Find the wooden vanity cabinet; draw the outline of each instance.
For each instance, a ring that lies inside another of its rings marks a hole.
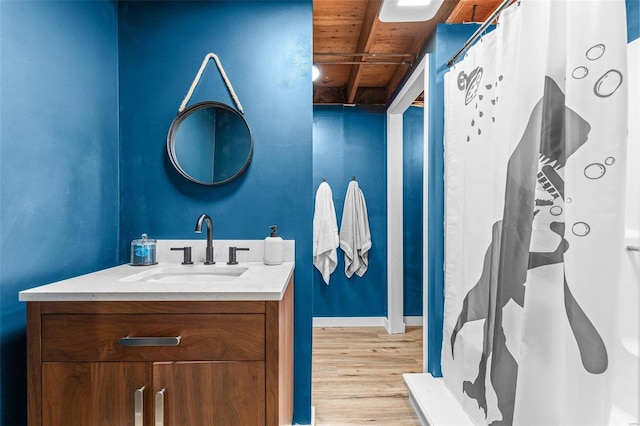
[[[29,302],[27,306],[28,382],[28,410],[29,426],[216,426],[220,425],[239,426],[291,424],[293,405],[293,284],[291,280],[281,301],[141,302]]]

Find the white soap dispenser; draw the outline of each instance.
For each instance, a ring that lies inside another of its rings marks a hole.
[[[277,225],[271,225],[270,227],[271,231],[270,235],[264,241],[264,265],[278,265],[283,263],[283,239],[278,236],[277,229]]]

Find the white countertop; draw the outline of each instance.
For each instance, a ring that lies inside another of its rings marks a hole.
[[[266,265],[262,262],[264,241],[260,240],[214,240],[216,265],[203,265],[206,241],[200,240],[157,240],[157,264],[148,266],[133,266],[126,264],[79,276],[19,292],[19,300],[26,302],[67,301],[252,301],[281,300],[294,271],[295,243],[292,239],[284,241],[284,262],[278,266]],[[170,279],[133,281],[129,277],[143,274],[156,268],[168,268],[192,272],[211,271],[222,271],[234,268],[248,268],[238,277],[215,277],[209,281],[201,276],[197,279],[184,282]],[[182,253],[169,250],[173,247],[184,247],[189,245],[193,250],[193,265],[181,265]],[[237,257],[239,264],[231,266],[227,265],[228,250],[230,246],[250,248],[249,251],[238,252]]]
[[[142,282],[120,281],[132,275],[141,273],[154,268],[173,266],[190,269],[191,265],[184,266],[179,263],[163,262],[149,266],[133,266],[126,264],[19,292],[19,300],[26,302],[63,301],[214,301],[218,300],[229,301],[248,301],[281,300],[294,269],[294,262],[289,261],[275,266],[265,265],[261,262],[240,262],[236,267],[246,267],[247,271],[229,281],[220,280],[209,282],[172,283],[152,281]],[[218,262],[214,265],[195,264],[191,266],[198,268],[208,268],[212,270],[228,268],[227,264]]]

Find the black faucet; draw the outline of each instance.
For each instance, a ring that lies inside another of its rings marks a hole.
[[[209,215],[205,214],[201,214],[198,219],[195,228],[196,233],[202,233],[202,226],[203,222],[207,222],[207,243],[205,260],[204,264],[210,265],[211,264],[215,264],[214,257],[214,249],[212,244],[213,238],[213,223]]]

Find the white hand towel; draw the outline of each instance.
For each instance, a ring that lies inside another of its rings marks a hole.
[[[368,252],[372,245],[366,203],[362,192],[359,187],[357,182],[353,179],[349,184],[346,194],[340,230],[340,246],[344,253],[345,271],[346,276],[350,278],[355,273],[362,278],[368,267]]]
[[[318,188],[315,199],[315,206],[313,222],[313,264],[321,272],[324,282],[329,285],[330,275],[335,269],[337,265],[337,249],[339,245],[339,239],[336,215],[330,186],[326,182],[322,182]]]

